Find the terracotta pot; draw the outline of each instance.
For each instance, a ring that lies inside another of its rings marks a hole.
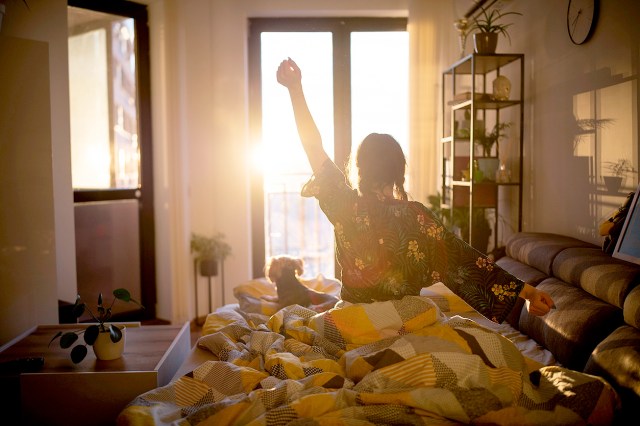
[[[492,54],[496,52],[497,45],[498,39],[498,33],[487,33],[481,32],[479,33],[474,33],[473,35],[475,52],[479,54]]]
[[[121,357],[124,351],[126,336],[126,328],[123,326],[118,326],[122,332],[122,336],[121,340],[115,343],[111,340],[109,331],[100,332],[93,346],[93,350],[97,358],[104,361],[117,359]]]

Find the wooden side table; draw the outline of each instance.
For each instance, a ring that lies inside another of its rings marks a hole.
[[[183,326],[168,325],[127,327],[125,350],[122,358],[111,361],[98,361],[90,348],[85,359],[79,364],[72,364],[69,349],[61,349],[57,342],[48,347],[49,342],[58,330],[81,327],[85,324],[37,326],[32,332],[0,353],[0,362],[25,357],[44,357],[45,363],[39,372],[0,376],[0,387],[3,395],[13,395],[20,405],[20,411],[15,407],[4,407],[16,413],[21,413],[19,420],[23,424],[70,425],[113,425],[121,410],[138,395],[154,388],[167,385],[190,351],[190,326],[187,321]]]

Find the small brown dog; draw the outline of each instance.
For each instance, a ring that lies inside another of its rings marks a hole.
[[[265,276],[276,286],[277,294],[277,300],[270,298],[264,297],[265,299],[278,302],[280,308],[291,305],[297,304],[304,307],[311,307],[316,310],[321,311],[332,308],[339,299],[330,294],[319,292],[307,287],[299,281],[298,276],[302,275],[304,271],[304,263],[303,259],[291,256],[283,255],[271,257],[268,261],[265,267]]]

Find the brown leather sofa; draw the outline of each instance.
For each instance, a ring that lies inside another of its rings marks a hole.
[[[571,237],[546,233],[521,232],[514,235],[506,242],[505,253],[496,263],[517,277],[551,294],[557,307],[544,317],[530,316],[520,300],[506,321],[549,350],[563,366],[590,374],[599,375],[611,383],[620,395],[622,407],[616,423],[623,424],[634,424],[640,416],[640,266],[614,258],[603,252],[600,247]]]

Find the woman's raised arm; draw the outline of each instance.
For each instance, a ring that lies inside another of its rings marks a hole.
[[[310,112],[304,94],[302,86],[300,69],[291,58],[282,61],[277,72],[277,81],[288,89],[294,113],[298,133],[309,162],[315,174],[329,157],[323,147],[320,133]]]

